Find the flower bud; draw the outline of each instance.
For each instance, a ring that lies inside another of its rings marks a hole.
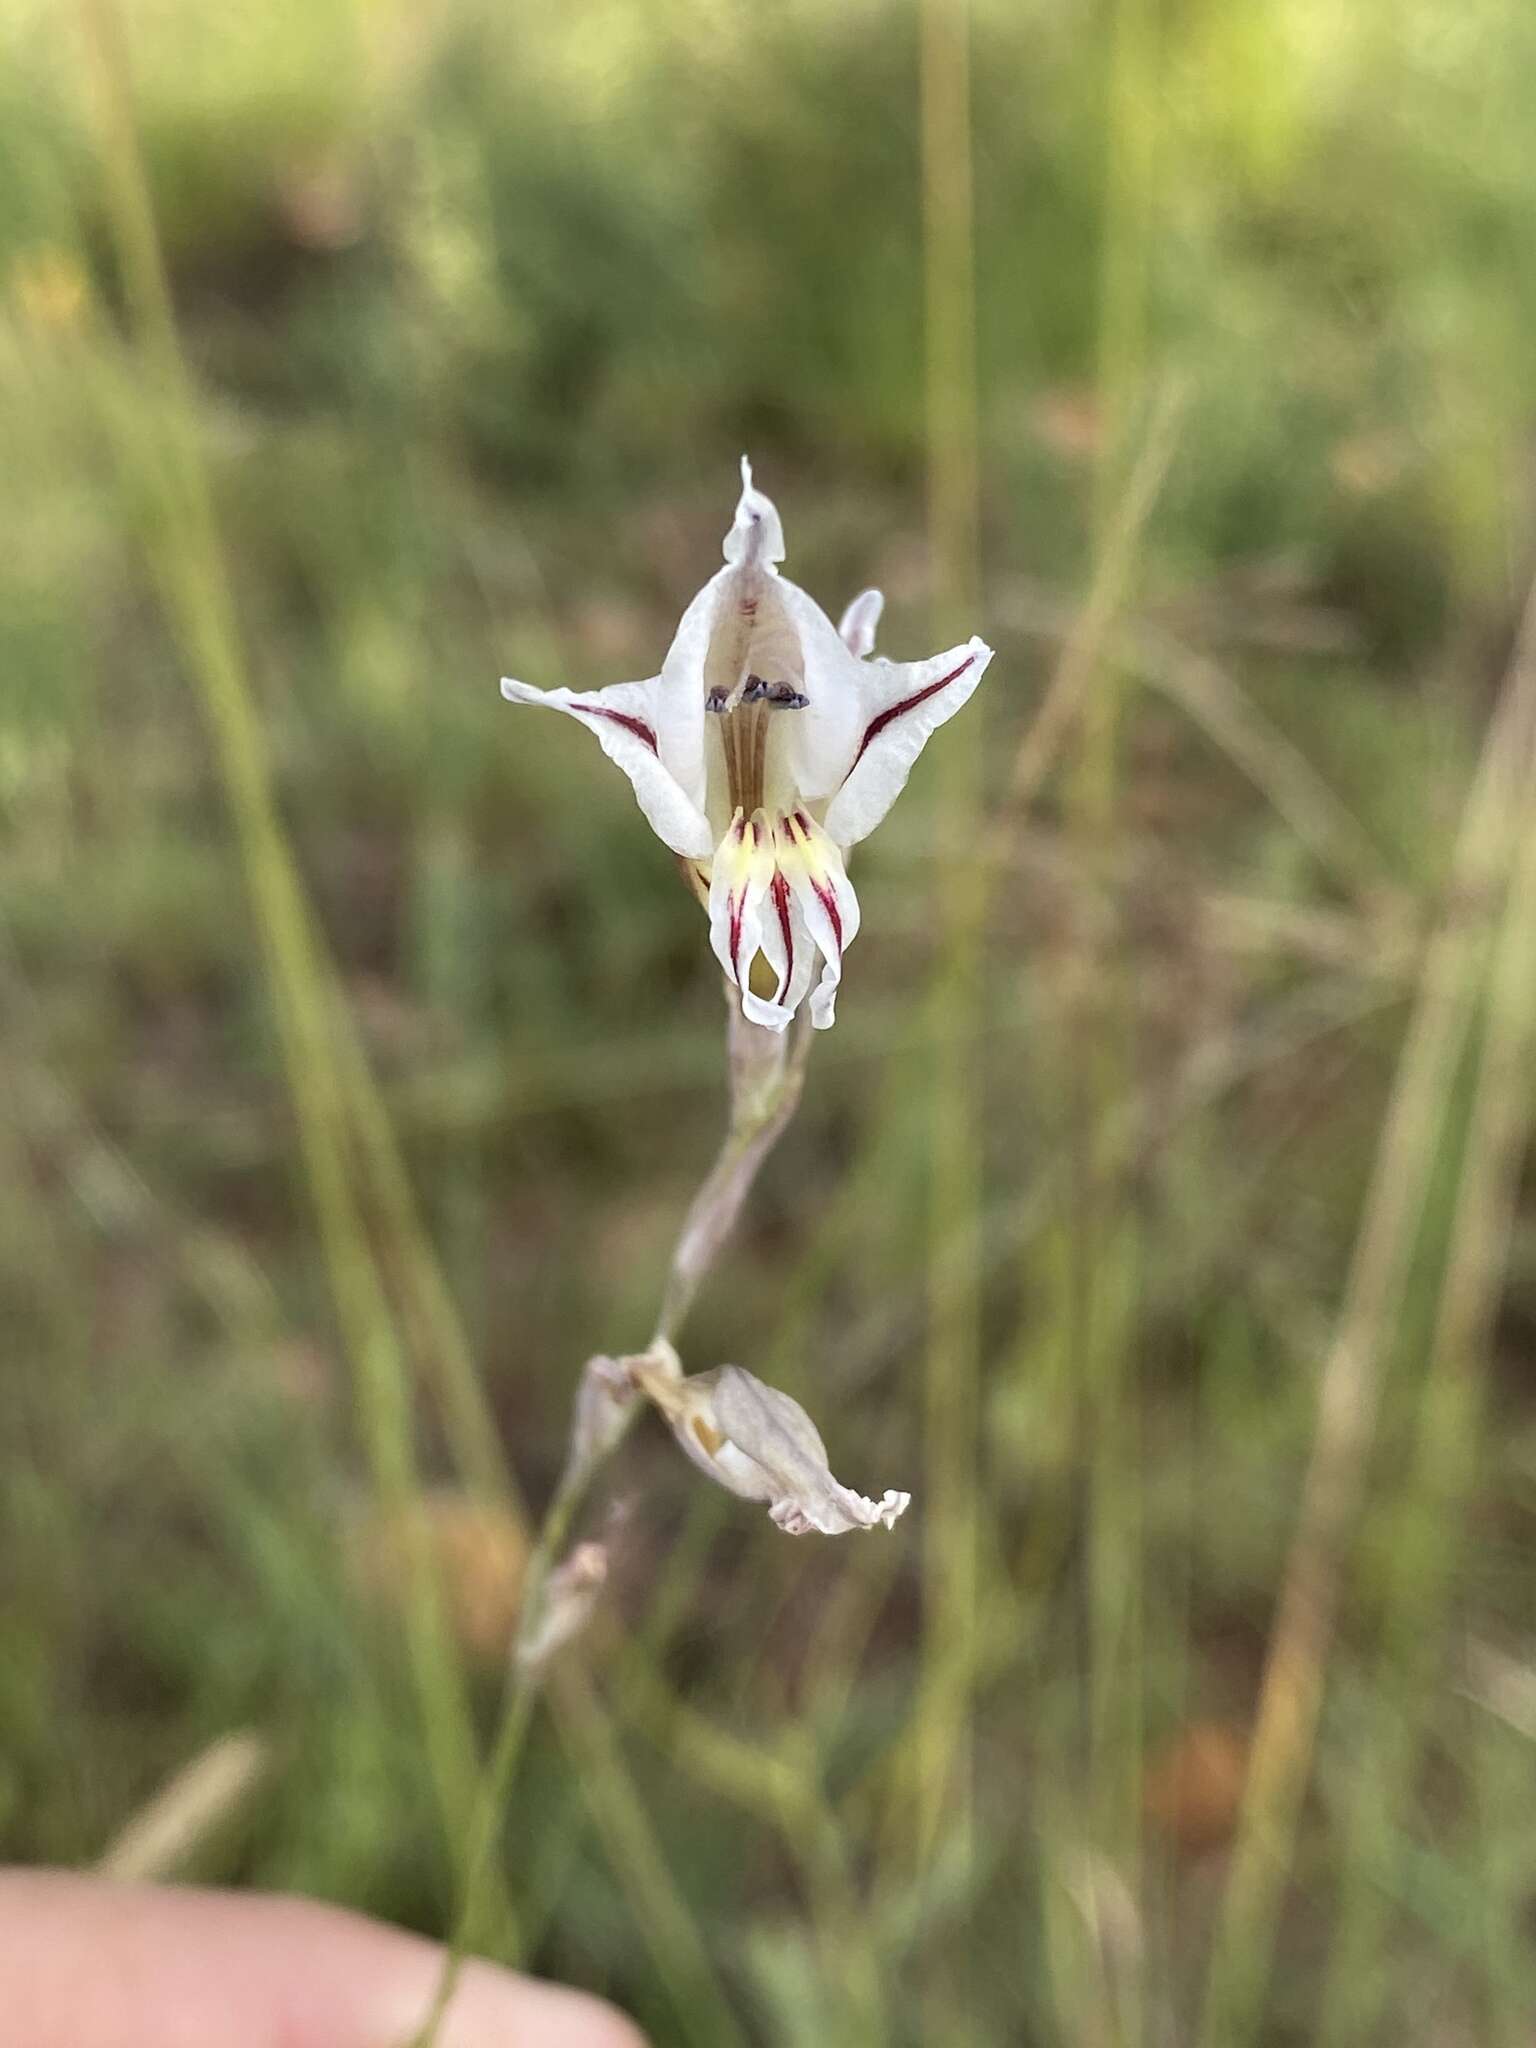
[[[590,1619],[608,1575],[608,1553],[601,1543],[583,1542],[551,1573],[543,1589],[538,1618],[517,1647],[517,1663],[525,1670],[539,1672],[554,1654],[581,1633]]]
[[[626,1429],[636,1398],[633,1384],[624,1366],[611,1357],[600,1355],[590,1358],[583,1369],[573,1407],[571,1433],[567,1458],[567,1482],[576,1481],[613,1449]]]

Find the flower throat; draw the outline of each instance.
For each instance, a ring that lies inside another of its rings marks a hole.
[[[767,803],[770,754],[782,753],[784,735],[776,715],[783,711],[804,709],[810,699],[785,681],[772,683],[750,674],[734,700],[723,688],[710,691],[705,708],[719,717],[718,732],[725,766],[729,809],[733,812],[739,807],[748,817]]]

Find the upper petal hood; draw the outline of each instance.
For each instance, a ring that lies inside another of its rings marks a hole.
[[[742,488],[731,526],[724,539],[722,550],[727,563],[733,565],[755,561],[770,565],[783,561],[786,552],[781,520],[773,502],[753,485],[751,463],[744,453],[740,461]]]

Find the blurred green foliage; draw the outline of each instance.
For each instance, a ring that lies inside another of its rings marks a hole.
[[[0,1848],[87,1862],[183,1761],[236,1725],[271,1741],[269,1794],[204,1845],[208,1877],[311,1890],[440,1929],[451,1910],[455,1849],[434,1804],[238,845],[175,617],[159,450],[190,428],[216,512],[281,815],[520,1483],[544,1498],[584,1356],[643,1337],[672,1235],[720,1119],[719,999],[696,912],[626,791],[576,730],[513,718],[497,704],[501,672],[582,685],[653,671],[681,605],[713,567],[744,445],[790,541],[789,570],[832,609],[876,580],[889,591],[884,646],[927,645],[920,34],[905,2],[127,9],[126,55],[196,412],[137,351],[114,250],[108,162],[79,23],[43,6],[6,7],[0,71]],[[625,1452],[614,1615],[586,1653],[603,1734],[553,1715],[519,1781],[506,1864],[539,1966],[623,1998],[660,2042],[710,2041],[708,1967],[751,2039],[1005,2042],[1190,2038],[1240,1760],[1314,1420],[1315,1388],[1478,735],[1506,662],[1531,560],[1536,17],[1510,0],[1148,2],[1131,96],[1150,132],[1149,175],[1129,225],[1106,207],[1111,48],[1129,3],[1075,9],[976,0],[973,51],[982,617],[999,652],[978,710],[999,816],[1010,762],[1089,584],[1118,405],[1137,431],[1169,379],[1188,393],[1168,486],[1146,533],[1123,667],[1111,843],[1084,845],[1069,773],[1010,825],[976,1011],[915,1000],[943,938],[933,858],[951,850],[931,763],[862,857],[864,928],[839,1023],[689,1340],[690,1364],[735,1357],[805,1398],[858,1485],[914,1484],[921,1508],[934,1047],[964,1033],[983,1154],[975,1765],[984,1792],[971,1847],[914,1858],[903,1834],[904,1746],[932,1621],[905,1523],[890,1544],[805,1547],[702,1497],[659,1433]],[[1481,1040],[1475,1034],[1435,1109],[1444,1122],[1345,1599],[1264,2038],[1321,2039],[1328,2013],[1365,2014],[1348,2040],[1523,2038],[1536,1982],[1529,1218],[1517,1220],[1469,1496],[1430,1516],[1412,1474]],[[1092,1281],[1138,1393],[1127,1470],[1138,1494],[1131,1846],[1101,1827],[1088,1725],[1104,1416],[1084,1394],[1075,1177],[1086,1116],[1120,1167]],[[418,1415],[475,1713],[493,1694],[515,1544],[497,1509],[466,1521],[433,1402]],[[715,1768],[705,1726],[795,1757],[823,1790],[846,1860],[807,1853]],[[1118,1005],[1116,1079],[1088,1108],[1069,994],[1085,945]],[[1425,1664],[1390,1652],[1405,1529],[1445,1573]],[[1143,285],[1130,389],[1112,389],[1104,334],[1105,263],[1131,230]],[[625,1799],[634,1798],[706,1965],[646,1905]],[[1354,1780],[1398,1729],[1410,1763],[1377,1832],[1351,1818]],[[403,1246],[364,1204],[422,1385]],[[1365,1897],[1376,1917],[1341,1993],[1329,1928]],[[888,2001],[878,2026],[842,1980],[859,1940]],[[1286,807],[1298,757],[1350,828]]]

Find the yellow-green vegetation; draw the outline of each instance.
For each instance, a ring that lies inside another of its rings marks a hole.
[[[611,1547],[608,1597],[528,1721],[474,1934],[485,1947],[619,1998],[662,2045],[1523,2043],[1536,2002],[1536,1276],[1523,1174],[1536,1093],[1536,652],[1526,647],[1536,412],[1536,14],[1510,0],[817,4],[166,5],[6,3],[0,86],[0,992],[0,1854],[323,1894],[440,1934],[454,1926],[532,1530],[557,1478],[581,1362],[645,1343],[677,1226],[722,1128],[722,1009],[698,907],[588,739],[499,704],[501,673],[580,685],[651,673],[728,520],[743,447],[786,518],[790,572],[831,608],[878,581],[897,657],[975,627],[999,650],[984,686],[857,865],[865,929],[803,1099],[677,1344],[691,1373],[734,1359],[814,1412],[840,1477],[915,1493],[894,1532],[795,1542],[696,1477],[652,1419],[632,1432],[583,1517]]]

